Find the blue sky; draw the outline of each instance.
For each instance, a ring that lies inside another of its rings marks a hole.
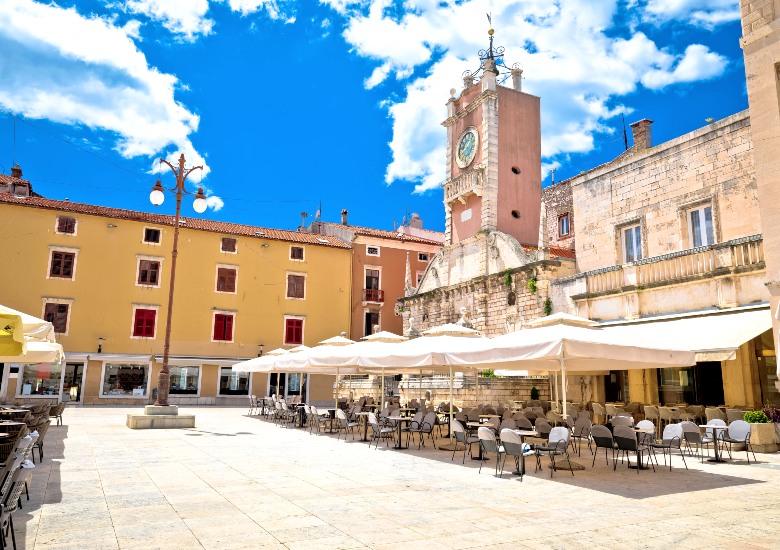
[[[40,3],[29,0],[2,0],[0,14],[0,170],[8,174],[15,159],[38,192],[46,197],[149,211],[148,192],[156,177],[156,157],[177,158],[180,152],[206,167],[205,176],[193,175],[191,189],[202,183],[212,198],[206,218],[294,229],[306,210],[312,220],[321,200],[324,220],[337,221],[342,207],[350,211],[350,223],[390,229],[409,212],[418,212],[428,228],[443,230],[442,194],[437,184],[444,178],[445,133],[441,125],[450,88],[461,88],[463,70],[478,68],[477,51],[487,45],[487,11],[492,13],[497,45],[506,46],[506,64],[519,63],[524,69],[524,90],[542,97],[544,182],[549,185],[548,168],[555,167],[558,181],[613,158],[623,150],[621,113],[628,122],[652,118],[654,143],[665,141],[747,107],[741,51],[738,2],[729,0],[519,0],[373,0],[95,0]],[[172,195],[159,211],[173,213]],[[163,182],[171,185],[172,175],[164,170]],[[194,214],[185,203],[184,215]]]

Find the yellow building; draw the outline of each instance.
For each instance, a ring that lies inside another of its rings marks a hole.
[[[0,193],[0,218],[3,229],[0,248],[6,282],[0,290],[0,303],[51,320],[66,351],[66,364],[4,367],[1,393],[10,398],[63,397],[86,404],[127,404],[148,402],[156,385],[163,352],[173,232],[173,217],[6,193]],[[314,376],[309,382],[293,374],[278,381],[262,374],[233,374],[230,365],[277,347],[311,346],[350,328],[351,251],[349,245],[333,237],[190,218],[181,219],[171,340],[171,402],[182,404],[243,404],[248,394],[265,395],[278,384],[286,395],[304,394],[309,400],[328,399],[332,396],[333,376]]]

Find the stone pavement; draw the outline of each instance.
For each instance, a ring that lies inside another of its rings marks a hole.
[[[45,460],[34,472],[29,501],[14,515],[19,548],[40,549],[167,548],[261,549],[410,548],[442,549],[543,547],[548,548],[654,548],[663,547],[753,549],[780,547],[780,455],[758,455],[760,463],[748,466],[743,452],[728,464],[711,464],[688,458],[688,472],[676,457],[673,470],[640,471],[606,468],[601,454],[594,469],[586,451],[575,461],[588,466],[573,476],[567,471],[533,473],[533,463],[523,482],[509,473],[494,478],[493,459],[478,473],[478,461],[450,462],[451,453],[432,449],[399,451],[369,448],[366,443],[278,427],[264,420],[246,417],[246,408],[186,408],[197,415],[196,429],[131,431],[123,425],[129,408],[69,407],[64,414],[65,426],[50,428],[45,441]]]

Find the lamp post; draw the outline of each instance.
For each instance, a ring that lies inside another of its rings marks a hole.
[[[178,256],[178,240],[181,202],[184,194],[192,194],[184,188],[185,181],[189,174],[198,169],[202,170],[202,166],[196,166],[185,170],[185,156],[181,154],[178,164],[178,168],[173,166],[170,162],[160,158],[160,162],[166,164],[176,176],[176,186],[167,190],[175,193],[176,201],[171,266],[171,272],[169,286],[168,305],[163,354],[163,364],[158,379],[156,406],[168,406],[168,398],[170,386],[169,360],[170,340],[177,256]],[[164,202],[164,189],[158,179],[150,194],[150,200],[153,205],[158,206]],[[197,213],[202,213],[206,210],[207,204],[202,188],[199,188],[195,196],[193,208]]]

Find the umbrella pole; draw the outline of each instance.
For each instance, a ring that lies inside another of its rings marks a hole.
[[[474,374],[476,387],[475,393],[475,397],[476,401],[475,406],[479,406],[479,378],[477,374],[476,368],[472,368]]]
[[[563,410],[563,417],[565,422],[567,413],[567,409],[566,402],[567,398],[566,393],[566,382],[565,359],[563,355],[562,355],[560,359],[561,373],[562,398],[563,402],[562,406]]]
[[[453,436],[452,426],[453,416],[453,408],[454,378],[453,373],[452,366],[450,366],[449,371],[450,384],[449,407],[449,424],[448,428],[450,441],[452,444]]]
[[[421,406],[423,405],[422,392],[422,370],[420,370],[419,387],[419,394]]]
[[[381,374],[382,372],[381,385],[380,407],[380,412],[384,407],[385,387],[385,383],[384,368],[382,368]]]
[[[334,389],[334,406],[337,410],[338,408],[338,396],[339,374],[339,369],[337,366],[336,371],[336,381]],[[335,411],[334,414],[335,416]]]

